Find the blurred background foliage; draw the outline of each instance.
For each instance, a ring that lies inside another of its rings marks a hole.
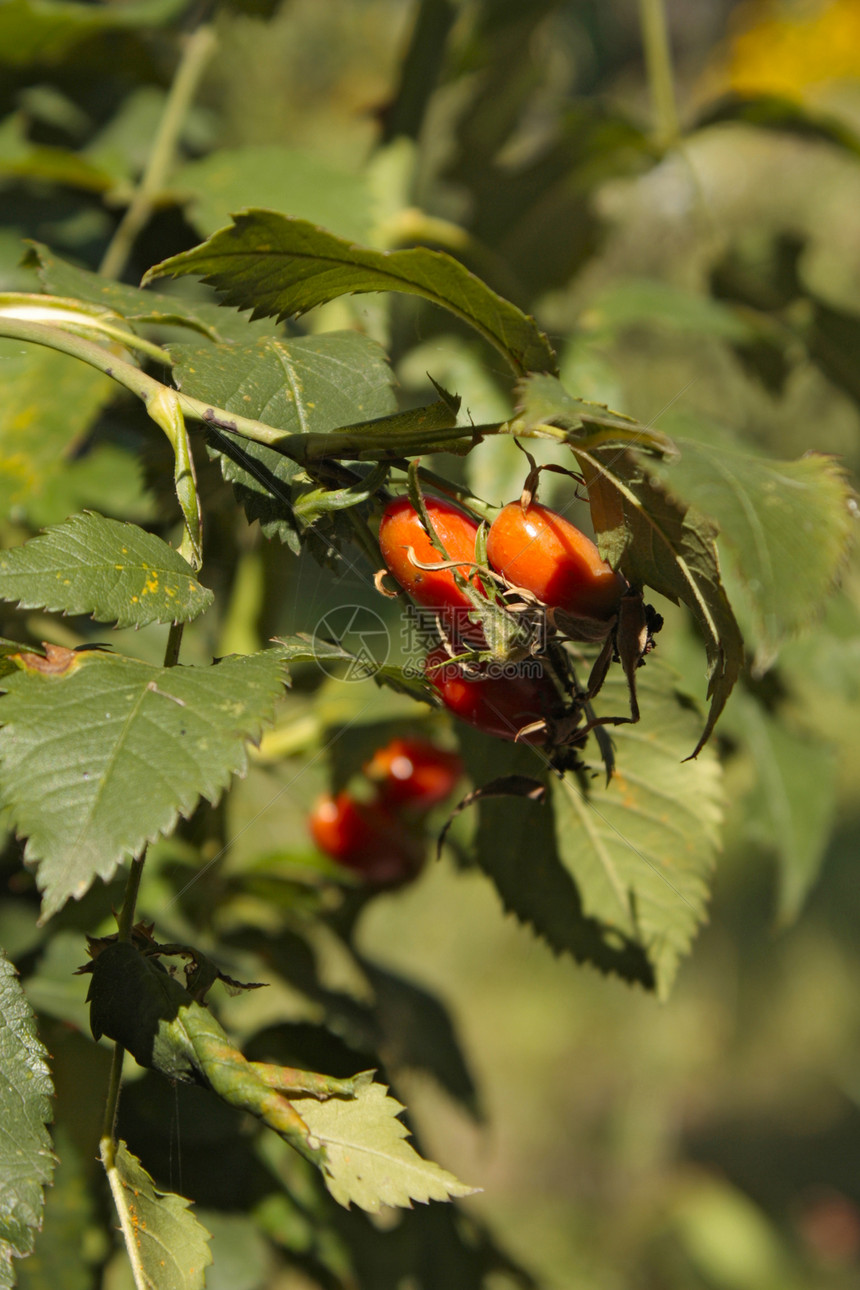
[[[299,953],[255,1014],[226,1000],[222,1015],[248,1041],[287,1015],[295,1051],[330,1063],[362,1046],[361,992],[372,977],[389,1011],[374,1033],[426,1152],[485,1191],[455,1214],[444,1206],[393,1218],[381,1245],[364,1216],[333,1214],[297,1160],[264,1161],[290,1188],[276,1197],[238,1153],[219,1185],[205,1163],[235,1135],[228,1113],[145,1076],[125,1094],[123,1134],[164,1156],[154,1175],[198,1198],[217,1253],[207,1285],[241,1290],[345,1286],[452,1288],[520,1284],[600,1290],[847,1290],[860,1280],[860,746],[860,570],[855,557],[821,620],[744,680],[717,731],[727,775],[726,835],[709,918],[667,1004],[559,959],[502,913],[487,882],[445,857],[408,890],[368,902],[355,933],[364,985],[334,944],[314,945],[324,980],[294,980]],[[667,0],[679,125],[643,55],[639,10],[624,0],[288,0],[217,7],[215,50],[182,131],[180,155],[132,249],[125,280],[224,225],[231,210],[267,205],[382,247],[424,243],[448,250],[539,319],[557,345],[567,388],[668,430],[750,444],[780,458],[833,452],[857,478],[860,387],[860,0]],[[4,290],[34,288],[21,256],[22,236],[96,269],[148,156],[185,32],[208,16],[208,6],[158,0],[95,5],[8,0],[0,6],[0,278]],[[142,894],[142,911],[185,930],[213,926],[256,975],[271,869],[280,858],[315,869],[302,818],[326,768],[278,759],[303,719],[321,734],[368,700],[333,684],[319,693],[301,671],[280,727],[220,818],[157,848]],[[104,892],[65,912],[45,953],[10,842],[1,938],[26,975],[71,1113],[58,1124],[60,1171],[45,1225],[81,1247],[73,1273],[47,1240],[18,1272],[21,1286],[125,1287],[123,1259],[110,1256],[100,1198],[87,1192],[102,1097],[78,984],[67,979]],[[140,413],[53,357],[35,379],[69,383],[53,440],[29,475],[15,472],[8,438],[0,485],[8,541],[87,504],[172,534],[166,464]],[[223,483],[203,469],[209,548],[205,573],[226,606],[188,640],[189,658],[257,647],[276,631],[307,630],[345,598],[379,607],[363,566],[331,574],[239,524]],[[459,393],[476,424],[509,414],[510,388],[494,357],[418,302],[363,297],[319,309],[311,326],[358,325],[390,349],[406,405],[434,398],[425,373]],[[419,1060],[405,1030],[412,1003],[380,983],[387,970],[444,999],[465,1055],[462,1066]],[[497,504],[519,492],[523,463],[510,442],[486,443],[463,466],[473,492]],[[671,613],[659,649],[699,694],[702,668],[679,613]],[[5,635],[77,643],[99,629],[26,615],[3,622]],[[175,907],[175,893],[225,836],[235,839],[228,860]],[[128,641],[129,652],[159,660],[164,635],[151,628]],[[26,380],[16,347],[2,346],[6,380]],[[403,719],[396,700],[373,698],[374,721]],[[297,887],[290,916],[321,899],[313,882]],[[339,746],[344,776],[362,760],[359,740]],[[520,1270],[493,1253],[490,1230]]]

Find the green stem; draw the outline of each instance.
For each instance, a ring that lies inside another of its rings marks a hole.
[[[132,860],[125,888],[122,906],[117,917],[117,937],[119,941],[130,941],[135,915],[136,903],[141,880],[145,856],[145,852],[140,856]],[[106,1139],[114,1143],[115,1125],[122,1082],[122,1073],[124,1057],[124,1048],[117,1042],[114,1047],[106,1100],[102,1134],[102,1141]]]
[[[122,1071],[125,1051],[119,1043],[115,1042],[109,1080],[102,1131],[102,1141],[107,1140],[113,1148],[115,1141],[115,1125],[122,1079]]]
[[[664,0],[639,0],[640,23],[645,61],[654,115],[654,140],[662,149],[678,145],[681,136],[675,97],[672,58],[665,12]]]
[[[135,915],[137,897],[139,891],[145,857],[145,852],[132,860],[124,893],[122,906],[117,916],[118,934],[118,941],[130,941]]]
[[[170,627],[165,651],[164,666],[169,667],[177,665],[180,651],[184,627],[184,623],[173,623]]]
[[[117,940],[130,943],[135,919],[136,906],[143,872],[146,851],[132,860],[124,892],[122,905],[117,918]],[[122,1072],[124,1057],[124,1049],[119,1043],[115,1043],[107,1093],[101,1142],[109,1141],[111,1152],[115,1141],[115,1125],[122,1082]],[[168,636],[164,665],[169,668],[177,662],[184,624],[172,624]]]
[[[33,322],[0,315],[0,336],[22,341],[44,345],[76,358],[101,371],[115,380],[146,403],[161,391],[171,388],[90,340],[49,324]],[[242,417],[179,393],[177,397],[182,412],[191,419],[233,430],[258,442],[276,446],[291,437],[288,433],[249,418]],[[165,353],[162,360],[169,366],[171,362]]]
[[[439,451],[465,453],[486,435],[503,434],[526,438],[551,439],[561,443],[571,442],[570,431],[545,423],[525,427],[521,421],[466,427],[405,428],[395,433],[389,430],[374,438],[372,424],[366,423],[358,430],[346,429],[329,433],[288,432],[178,392],[90,340],[49,324],[33,322],[0,315],[0,336],[43,345],[75,357],[111,377],[148,405],[156,397],[162,398],[169,392],[185,417],[214,429],[222,429],[274,448],[300,465],[309,466],[327,459],[398,461],[405,457],[424,455]]]
[[[0,336],[44,345],[77,358],[111,377],[147,404],[155,396],[168,389],[174,394],[185,417],[217,429],[224,429],[276,449],[300,464],[308,464],[329,458],[364,459],[380,456],[387,460],[418,452],[467,450],[483,428],[447,427],[431,431],[416,429],[386,435],[382,441],[373,439],[366,430],[360,435],[346,430],[335,434],[288,432],[177,392],[91,341],[51,325],[0,316]]]
[[[115,341],[130,351],[144,354],[163,365],[172,366],[174,361],[162,347],[153,342],[117,327],[113,327],[107,324],[95,324],[91,326],[60,324],[73,333],[89,339],[94,331]]]
[[[159,363],[173,366],[173,361],[166,351],[156,344],[109,321],[102,308],[73,299],[43,294],[16,292],[1,292],[0,297],[0,315],[30,321],[39,321],[89,339],[105,336],[131,351],[144,353]],[[32,310],[40,311],[34,318]]]
[[[204,24],[189,36],[168,95],[147,165],[132,199],[109,244],[99,269],[101,276],[112,278],[119,277],[124,269],[137,236],[150,218],[158,197],[165,186],[174,162],[179,135],[206,66],[216,47],[216,37],[212,27]]]

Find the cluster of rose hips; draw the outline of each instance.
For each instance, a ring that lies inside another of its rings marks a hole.
[[[397,737],[378,750],[363,768],[363,779],[372,796],[364,801],[345,789],[335,795],[324,795],[315,803],[309,818],[309,829],[317,848],[373,887],[393,887],[414,879],[425,861],[426,843],[423,826],[427,812],[450,795],[464,771],[459,756],[419,737]]]
[[[631,717],[604,718],[612,723],[638,719],[633,672],[650,649],[661,620],[603,559],[594,543],[569,521],[525,495],[523,501],[506,505],[483,534],[478,520],[445,499],[428,496],[422,502],[435,538],[435,544],[419,511],[405,495],[388,503],[381,521],[378,542],[388,571],[416,603],[436,611],[442,640],[424,661],[424,673],[446,707],[469,724],[493,736],[539,744],[581,746],[587,730],[602,723],[590,713],[589,702],[599,690],[613,657],[622,661],[630,685]],[[524,644],[515,640],[506,657],[529,665],[501,670],[492,664],[504,655],[487,644],[493,614],[514,626],[524,623]],[[603,644],[587,684],[578,682],[561,644],[571,641]],[[544,632],[529,647],[527,627],[539,618]],[[476,561],[480,533],[487,563]],[[452,609],[460,626],[453,631],[441,624],[450,621]]]

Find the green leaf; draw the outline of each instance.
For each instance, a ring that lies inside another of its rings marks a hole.
[[[649,587],[676,603],[681,602],[689,608],[704,640],[708,664],[710,709],[705,727],[691,755],[696,757],[708,739],[738,677],[743,659],[743,640],[721,581],[716,547],[717,525],[694,507],[674,497],[657,478],[647,473],[643,457],[630,451],[602,448],[588,452],[574,448],[588,488],[591,514],[602,555],[637,587]]]
[[[422,1159],[407,1141],[408,1131],[398,1118],[404,1107],[388,1095],[384,1085],[369,1082],[358,1089],[354,1098],[317,1101],[306,1098],[293,1098],[293,1104],[325,1152],[324,1177],[330,1192],[339,1203],[347,1208],[352,1203],[374,1214],[384,1206],[411,1206],[411,1201],[443,1200],[473,1194],[475,1189],[464,1184],[434,1163]]]
[[[213,340],[222,339],[214,321],[221,315],[228,317],[229,312],[220,308],[110,281],[100,275],[71,264],[54,254],[51,249],[38,242],[31,242],[24,263],[37,269],[39,280],[45,292],[64,298],[79,300],[102,307],[132,322],[185,326],[200,332]]]
[[[712,335],[733,343],[744,343],[756,339],[758,332],[750,317],[732,305],[690,289],[663,280],[631,277],[613,283],[590,302],[587,315],[588,331],[615,337],[622,329],[643,325],[651,329],[657,324],[689,334]]]
[[[19,984],[15,968],[0,950],[0,1122],[3,1126],[0,1143],[0,1286],[14,1285],[13,1258],[21,1258],[32,1250],[36,1231],[41,1227],[44,1201],[43,1188],[51,1180],[54,1164],[50,1137],[44,1125],[53,1119],[51,1104],[53,1088],[47,1063],[47,1054],[37,1035],[33,1015]]]
[[[0,175],[81,189],[88,192],[102,193],[113,186],[112,176],[102,168],[78,153],[63,148],[32,144],[27,137],[23,119],[17,115],[8,118],[0,124]],[[2,26],[2,10],[0,10],[0,26]]]
[[[329,457],[338,459],[388,462],[431,452],[448,451],[464,455],[478,442],[482,427],[457,427],[459,400],[448,397],[430,404],[413,408],[369,421],[346,425],[331,434],[309,437],[303,459],[310,463]]]
[[[380,1053],[388,1069],[395,1071],[415,1069],[430,1072],[443,1088],[477,1119],[481,1118],[477,1089],[463,1053],[450,1012],[438,997],[413,981],[386,970],[361,957],[359,962],[372,987],[374,995],[374,1016],[381,1035]]]
[[[117,394],[114,381],[74,359],[40,346],[26,346],[4,339],[0,343],[0,362],[3,374],[3,397],[0,403],[0,511],[18,520],[30,516],[60,475],[67,471],[76,451],[97,414]]]
[[[253,310],[253,317],[272,315],[282,318],[302,312],[346,294],[394,290],[419,296],[446,309],[470,324],[503,354],[517,372],[555,370],[555,356],[547,340],[530,317],[498,295],[448,254],[419,248],[389,252],[370,250],[343,240],[303,220],[293,220],[270,211],[250,210],[235,216],[233,225],[214,234],[205,244],[161,262],[149,271],[144,281],[160,276],[198,275],[224,294],[227,303]]]
[[[394,375],[379,344],[356,332],[337,332],[283,340],[267,337],[248,344],[196,346],[181,344],[169,348],[176,361],[174,380],[184,394],[199,398],[235,413],[261,420],[288,433],[326,433],[341,426],[386,415],[397,408],[392,388]]]
[[[407,1131],[395,1118],[403,1108],[387,1096],[384,1087],[371,1085],[372,1071],[342,1080],[311,1072],[247,1061],[207,1009],[195,1000],[152,954],[145,955],[128,942],[101,942],[91,966],[91,1025],[95,1038],[105,1033],[130,1051],[141,1065],[154,1068],[171,1078],[204,1083],[229,1104],[254,1114],[321,1169],[333,1195],[345,1206],[351,1201],[375,1212],[383,1204],[408,1205],[410,1200],[445,1199],[471,1191],[436,1166],[422,1160],[404,1140]],[[327,1113],[319,1114],[320,1097],[334,1104]]]
[[[98,951],[89,967],[91,974],[87,998],[90,1009],[90,1028],[96,1041],[104,1035],[118,1043],[133,1056],[141,1067],[154,1069],[173,1080],[206,1083],[200,1054],[202,1041],[213,1040],[229,1051],[229,1040],[214,1017],[205,1006],[195,1001],[176,976],[172,975],[155,955],[145,955],[131,942],[113,941],[96,947]]]
[[[196,346],[177,345],[171,349],[176,358],[175,379],[184,393],[210,401],[232,412],[253,417],[291,433],[311,432],[323,435],[361,416],[383,416],[396,406],[392,390],[393,374],[380,347],[368,338],[352,331],[286,340],[264,338],[246,345]],[[224,479],[233,484],[250,522],[259,521],[266,538],[277,536],[296,554],[300,548],[301,527],[293,511],[294,483],[301,470],[294,461],[274,449],[225,430],[218,430],[216,442],[208,446],[209,455],[218,460]]]
[[[174,827],[180,815],[189,816],[200,797],[215,802],[233,774],[243,774],[247,764],[245,741],[257,736],[282,686],[282,660],[277,650],[226,659],[213,666],[158,667],[107,653],[56,651],[51,661],[19,654],[20,672],[2,681],[7,694],[0,701],[0,803],[8,805],[13,826],[28,839],[24,859],[35,868],[44,897],[42,918],[47,919],[71,897],[80,899],[95,877],[109,878],[119,863]]]
[[[728,1290],[802,1290],[809,1279],[792,1256],[779,1228],[763,1207],[721,1176],[703,1171],[676,1192],[666,1210],[665,1231],[677,1245],[685,1267],[687,1283],[718,1287]]]
[[[747,594],[758,639],[758,663],[771,663],[783,641],[819,616],[844,561],[854,525],[849,507],[852,493],[840,464],[830,457],[811,453],[796,461],[779,461],[738,449],[720,430],[708,430],[697,439],[674,436],[680,457],[655,469],[655,475],[675,494],[718,522],[721,536]]]
[[[150,623],[189,622],[212,603],[213,593],[199,584],[184,558],[159,538],[136,526],[89,513],[77,516],[20,546],[0,553],[0,599],[16,602],[24,608],[42,608],[67,614],[89,614],[98,622],[114,622],[118,627],[143,626]]]
[[[641,723],[616,727],[612,736],[616,744],[616,770],[608,786],[597,747],[590,740],[582,758],[591,777],[585,790],[573,775],[551,781],[559,856],[577,884],[585,914],[642,946],[653,968],[658,996],[667,997],[681,957],[686,954],[704,917],[722,817],[721,773],[716,755],[707,748],[696,761],[683,761],[698,724],[698,715],[673,692],[674,676],[652,656],[637,677]],[[609,676],[595,706],[600,714],[625,712],[628,689],[620,674]]]
[[[27,506],[29,523],[34,527],[48,527],[79,511],[97,508],[124,519],[139,522],[154,519],[154,499],[146,493],[141,460],[133,452],[110,443],[100,443],[67,463],[65,469],[42,475],[38,495],[31,498]]]
[[[338,662],[352,663],[356,661],[356,656],[338,644],[303,634],[298,634],[280,638],[274,638],[277,647],[287,663],[296,662],[333,663]]]
[[[102,1156],[138,1290],[202,1290],[205,1282],[205,1269],[211,1262],[207,1231],[197,1220],[191,1210],[189,1201],[177,1195],[160,1191],[135,1156],[129,1152],[124,1142],[119,1142],[114,1153],[105,1139],[102,1145]]]
[[[209,236],[228,222],[232,212],[243,207],[267,208],[320,225],[345,238],[360,241],[367,240],[372,226],[370,195],[365,177],[336,167],[317,154],[277,145],[219,150],[202,159],[187,164],[171,176],[171,188],[183,195],[190,194],[185,216],[202,236]]]
[[[706,108],[694,124],[694,129],[698,130],[728,122],[738,122],[832,144],[856,156],[860,154],[860,137],[839,117],[814,110],[794,99],[777,95],[752,95],[730,94]]]
[[[184,7],[187,0],[136,0],[120,6],[97,6],[72,0],[6,0],[0,7],[0,62],[19,67],[35,62],[50,63],[59,61],[70,47],[79,41],[100,32],[126,28],[160,26],[172,20]]]
[[[252,1217],[243,1214],[208,1209],[198,1211],[200,1221],[211,1234],[211,1248],[213,1265],[206,1275],[206,1290],[261,1290],[270,1279],[272,1259],[270,1245]]]
[[[83,932],[54,929],[46,943],[34,971],[29,974],[25,983],[25,992],[30,1003],[40,1017],[53,1017],[62,1021],[70,1032],[74,1029],[87,1034],[89,1025],[89,1011],[86,1001],[85,982],[76,974],[78,967],[86,960],[86,941]]]
[[[293,483],[297,476],[306,478],[301,467],[289,458],[270,447],[245,439],[243,436],[219,429],[213,436],[214,442],[207,443],[207,452],[210,458],[218,462],[223,478],[232,485],[250,524],[257,521],[266,539],[278,538],[296,555],[301,549],[300,527],[293,510]]]
[[[480,798],[474,842],[477,861],[496,884],[505,907],[533,928],[554,950],[667,995],[677,967],[703,918],[721,818],[720,763],[708,749],[694,762],[680,762],[696,729],[697,715],[674,691],[674,676],[651,656],[638,675],[641,722],[613,729],[617,768],[608,786],[603,761],[593,736],[582,754],[584,774],[549,775],[542,750],[513,744],[504,746],[468,730],[458,732],[467,768],[477,787],[503,775],[522,775],[545,785],[548,795],[545,804],[520,797]],[[628,708],[627,686],[618,668],[611,672],[595,705],[599,715],[623,715]]]
[[[16,665],[13,659],[22,650],[22,645],[18,642],[16,642],[0,637],[0,677],[14,673],[16,669]]]
[[[673,452],[673,444],[665,434],[634,419],[613,411],[604,405],[573,397],[555,376],[544,374],[533,374],[519,383],[517,389],[517,415],[511,426],[515,432],[520,424],[526,429],[547,422],[558,423],[570,429],[584,429],[589,444],[607,441],[637,445],[644,449],[654,449],[660,454]],[[583,440],[582,434],[571,437],[571,442],[575,444]]]
[[[782,927],[794,922],[817,877],[832,831],[836,809],[837,771],[835,752],[805,730],[797,731],[781,715],[773,716],[751,695],[739,686],[727,715],[732,733],[744,742],[754,765],[755,777],[744,800],[746,829],[756,843],[775,856],[779,874],[776,922]]]
[[[520,797],[496,796],[479,799],[473,845],[477,862],[496,886],[505,908],[542,937],[556,953],[569,953],[579,963],[591,963],[601,971],[653,988],[655,975],[643,948],[632,939],[621,936],[585,911],[577,884],[562,862],[556,842],[555,823],[550,799],[543,803]],[[476,788],[505,775],[523,775],[547,786],[548,776],[544,757],[536,750],[516,743],[503,744],[462,726],[457,732],[465,764]]]

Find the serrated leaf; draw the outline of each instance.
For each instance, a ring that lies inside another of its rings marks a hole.
[[[519,796],[480,798],[473,841],[476,861],[495,884],[505,909],[534,930],[557,953],[569,953],[577,962],[594,964],[600,971],[654,988],[654,971],[643,948],[630,937],[619,936],[615,929],[588,915],[575,879],[561,861],[556,841],[555,822],[550,801],[542,803]],[[458,727],[459,744],[470,776],[477,787],[501,777],[520,774],[548,784],[547,766],[540,752],[525,745],[492,740],[465,727]]]
[[[101,652],[70,653],[66,667],[51,671],[49,662],[22,655],[23,670],[3,680],[5,694],[0,703],[0,801],[8,806],[13,827],[28,840],[24,859],[37,870],[37,883],[44,894],[43,921],[72,897],[79,899],[97,876],[107,880],[121,862],[189,815],[201,797],[215,802],[233,774],[243,774],[247,764],[245,741],[257,736],[282,686],[282,662],[278,651],[228,658],[216,665],[163,668]]]
[[[307,220],[349,239],[366,240],[371,230],[371,209],[369,188],[365,176],[338,168],[317,154],[277,145],[264,145],[219,150],[202,159],[191,162],[172,174],[171,187],[182,195],[190,194],[185,216],[201,236],[208,236],[225,225],[233,211],[245,206],[267,208]]]
[[[371,339],[351,331],[281,341],[271,337],[243,345],[203,346],[175,346],[172,350],[177,360],[174,376],[183,392],[292,433],[309,432],[324,434],[365,414],[382,417],[396,405],[391,388],[393,375],[380,347]],[[207,447],[210,456],[218,460],[224,479],[233,484],[250,522],[258,521],[266,537],[278,537],[296,554],[300,548],[300,526],[292,510],[293,482],[301,470],[294,461],[266,445],[258,444],[228,430],[218,430],[216,440]]]
[[[613,411],[604,405],[587,401],[571,395],[556,377],[548,374],[532,374],[517,385],[517,414],[513,429],[521,422],[526,429],[544,422],[560,423],[572,429],[584,429],[591,443],[594,428],[608,432],[597,439],[636,445],[644,449],[652,448],[661,453],[673,453],[673,443],[660,431],[625,415]]]
[[[716,523],[694,507],[672,495],[659,480],[648,473],[643,459],[631,451],[608,448],[589,450],[573,448],[588,487],[591,512],[601,554],[636,587],[649,587],[676,603],[681,602],[691,611],[704,640],[708,665],[710,707],[705,727],[691,755],[695,757],[706,743],[738,677],[743,659],[743,640],[721,581],[716,545]]]
[[[585,913],[641,945],[653,968],[658,995],[667,997],[681,957],[686,954],[704,917],[722,817],[721,773],[716,755],[707,748],[696,761],[682,761],[698,726],[699,716],[673,692],[674,677],[652,656],[637,678],[641,718],[639,724],[614,728],[617,770],[607,786],[598,748],[590,741],[582,756],[591,778],[586,789],[569,773],[562,781],[551,780],[558,852],[580,893]],[[623,713],[627,702],[626,684],[615,672],[608,679],[595,705],[600,713]]]
[[[224,480],[232,485],[249,523],[259,522],[261,530],[267,539],[278,538],[296,555],[301,549],[300,528],[292,507],[293,482],[303,469],[289,458],[272,448],[220,429],[207,446],[208,456],[218,463]]]
[[[638,678],[641,722],[612,729],[617,769],[608,785],[602,756],[593,736],[582,753],[583,774],[548,775],[543,751],[514,744],[502,746],[469,730],[458,731],[462,751],[476,787],[509,773],[525,775],[546,785],[550,794],[545,805],[522,797],[480,799],[474,842],[476,859],[496,884],[506,909],[532,928],[555,950],[667,995],[677,967],[703,918],[721,818],[720,764],[709,749],[695,762],[680,762],[699,720],[695,711],[674,692],[674,676],[651,656]],[[626,684],[618,667],[612,671],[594,705],[600,715],[625,714],[628,701]]]
[[[308,437],[303,458],[309,464],[329,456],[338,459],[387,462],[438,451],[448,451],[464,455],[479,441],[483,427],[464,427],[456,425],[459,400],[441,399],[433,403],[363,422],[343,426],[333,433]]]
[[[213,593],[199,583],[184,558],[160,538],[134,525],[89,513],[77,516],[20,546],[0,552],[0,599],[16,602],[24,608],[41,608],[67,614],[89,614],[98,622],[114,622],[119,627],[142,626],[155,622],[190,622],[212,603]]]
[[[680,451],[678,458],[655,469],[655,474],[676,494],[716,520],[747,595],[758,638],[758,662],[770,663],[784,640],[817,617],[845,559],[854,523],[849,507],[852,493],[840,464],[832,458],[811,453],[796,461],[781,461],[740,450],[716,429],[705,438],[673,437]]]
[[[52,1119],[51,1099],[53,1090],[45,1049],[38,1038],[32,1012],[19,984],[15,968],[0,950],[0,1125],[0,1235],[0,1285],[14,1285],[13,1258],[20,1258],[32,1250],[36,1231],[41,1227],[44,1201],[43,1188],[51,1180],[54,1164],[50,1137],[45,1127]]]
[[[379,344],[358,332],[337,332],[280,340],[269,336],[247,344],[197,346],[182,344],[169,347],[175,360],[174,379],[182,392],[291,433],[325,433],[338,427],[388,414],[397,408],[392,389],[394,375]]]
[[[217,341],[221,338],[213,321],[219,310],[206,305],[108,280],[100,275],[64,261],[45,245],[32,240],[24,263],[36,267],[40,283],[46,292],[60,297],[84,301],[100,306],[130,321],[187,326]]]
[[[290,219],[271,211],[251,210],[235,215],[233,225],[219,231],[199,247],[166,260],[150,269],[144,281],[160,276],[198,275],[224,294],[227,303],[253,310],[253,317],[270,315],[282,318],[302,312],[346,294],[392,291],[416,295],[448,310],[472,326],[503,354],[517,372],[556,370],[555,354],[534,320],[494,292],[450,255],[421,248],[384,252],[357,246],[304,220]]]
[[[439,1166],[422,1158],[407,1141],[408,1131],[398,1117],[405,1108],[387,1094],[386,1087],[377,1083],[369,1083],[356,1090],[355,1098],[347,1099],[331,1098],[325,1101],[294,1098],[292,1103],[325,1151],[324,1179],[333,1197],[346,1208],[352,1203],[374,1214],[384,1206],[411,1207],[411,1201],[428,1202],[473,1194],[476,1189],[465,1185]]]
[[[119,1142],[110,1153],[102,1143],[102,1155],[131,1265],[137,1290],[202,1290],[205,1280],[205,1269],[212,1261],[208,1243],[209,1233],[197,1220],[190,1208],[191,1202],[175,1194],[160,1191],[136,1157],[129,1152],[124,1142]]]
[[[352,663],[356,661],[355,655],[337,643],[303,634],[297,634],[286,637],[274,638],[276,647],[286,662],[315,662],[321,664],[339,662]]]

